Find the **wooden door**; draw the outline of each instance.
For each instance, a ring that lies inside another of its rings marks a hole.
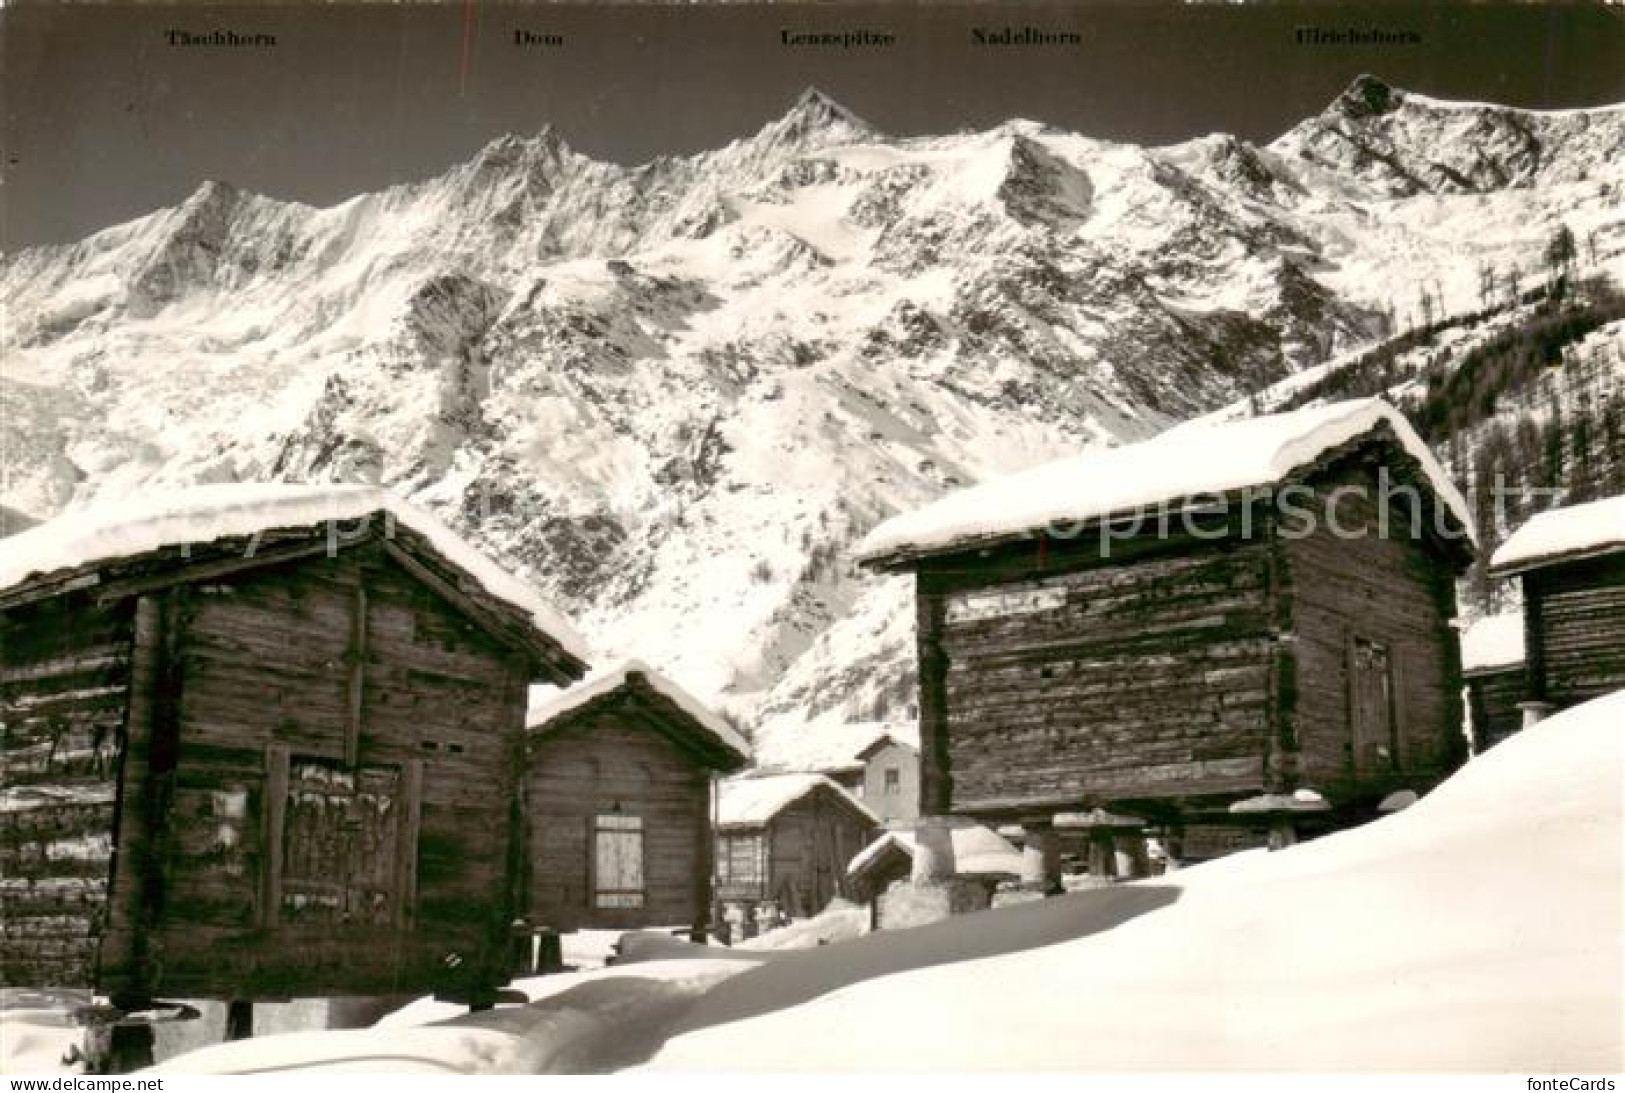
[[[1354,766],[1357,773],[1377,773],[1394,769],[1396,751],[1393,682],[1393,668],[1388,645],[1356,636],[1350,644],[1350,688],[1351,738]]]
[[[395,914],[400,810],[400,771],[386,768],[363,768],[355,772],[327,761],[300,759],[289,766],[280,911],[282,921],[300,923],[388,924]]]

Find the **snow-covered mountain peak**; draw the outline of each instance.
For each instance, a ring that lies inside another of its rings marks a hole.
[[[1625,114],[1620,106],[1547,111],[1517,109],[1494,104],[1441,100],[1396,88],[1372,75],[1361,75],[1321,113],[1300,123],[1269,146],[1270,150],[1309,172],[1328,172],[1377,196],[1480,193],[1588,180],[1625,159]]]
[[[745,143],[761,156],[804,153],[846,145],[882,141],[886,139],[883,133],[815,87],[808,87],[794,102],[785,114],[769,122]]]
[[[1347,118],[1356,119],[1383,115],[1399,108],[1405,99],[1405,92],[1397,90],[1378,77],[1370,74],[1361,74],[1336,98],[1329,108]]]

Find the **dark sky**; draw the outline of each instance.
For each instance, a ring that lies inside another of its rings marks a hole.
[[[521,5],[475,0],[409,5],[61,5],[15,0],[0,11],[4,104],[3,248],[70,239],[181,199],[206,178],[225,179],[254,191],[320,204],[441,171],[504,131],[528,133],[551,121],[579,151],[624,162],[715,146],[755,130],[812,83],[889,133],[909,134],[988,126],[1011,116],[1038,118],[1100,137],[1156,143],[1222,130],[1265,141],[1321,107],[1364,70],[1423,93],[1541,108],[1625,101],[1625,9],[1532,5],[1397,5],[934,4]],[[1081,33],[1081,47],[997,49],[970,45],[970,28],[1007,26]],[[1295,26],[1414,32],[1421,44],[1371,46],[1295,45]],[[785,48],[781,29],[890,32],[897,44],[884,48]],[[167,44],[168,30],[275,34],[275,48],[182,48]],[[564,35],[563,48],[517,48],[512,40],[516,29]]]

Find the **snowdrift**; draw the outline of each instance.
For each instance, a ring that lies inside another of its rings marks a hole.
[[[1616,1071],[1625,1063],[1621,810],[1625,787],[1625,691],[1561,714],[1486,753],[1411,809],[1371,825],[1273,854],[1251,852],[1150,882],[1088,892],[823,949],[824,987],[781,1009],[794,965],[785,959],[729,980],[703,997],[651,1065],[670,1070],[1305,1070]],[[1114,926],[1058,943],[1022,944],[1099,900],[1165,891]],[[915,953],[917,970],[888,975],[879,954],[925,941],[938,955]],[[967,960],[977,942],[1020,916],[1022,927],[999,954]]]

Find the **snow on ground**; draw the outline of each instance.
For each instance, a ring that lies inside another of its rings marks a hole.
[[[811,918],[794,921],[788,925],[741,942],[733,947],[738,950],[755,951],[776,951],[813,948],[862,936],[869,932],[870,914],[868,908],[837,898],[820,914]]]
[[[296,1033],[222,1044],[172,1059],[154,1069],[163,1073],[256,1073],[306,1070],[417,1073],[499,1074],[597,1071],[644,1058],[695,996],[728,977],[754,966],[756,958],[730,957],[721,949],[719,955],[623,964],[590,972],[560,973],[512,983],[531,1001],[470,1015],[462,1006],[422,998],[363,1030]]]
[[[1625,1065],[1621,816],[1625,759],[1625,691],[1549,719],[1475,760],[1416,806],[1370,825],[1275,853],[1251,852],[1147,882],[1089,891],[791,955],[716,987],[698,1002],[651,1065],[668,1070],[1146,1070],[1615,1071]]]
[[[71,1011],[92,1001],[88,992],[63,990],[49,991],[9,988],[0,991],[0,1074],[80,1073],[84,1066],[64,1062],[82,1039],[81,1031],[71,1020]]]

